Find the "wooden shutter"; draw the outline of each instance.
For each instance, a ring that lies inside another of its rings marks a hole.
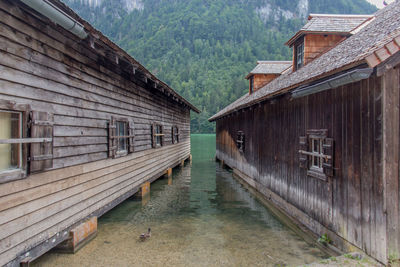
[[[129,134],[128,143],[128,151],[129,153],[133,153],[134,151],[134,140],[135,136],[134,127],[134,123],[133,121],[129,121],[128,124],[128,136]]]
[[[113,117],[112,116],[108,126],[108,143],[109,157],[114,158],[115,158],[117,149],[117,139],[115,138],[116,134],[116,119]]]
[[[171,130],[172,144],[176,143],[175,142],[175,126],[173,126],[172,125]]]
[[[304,154],[300,153],[299,154],[299,164],[300,168],[304,168],[307,169],[309,164],[308,163],[308,156]],[[299,140],[300,150],[303,151],[308,151],[308,138],[305,136],[301,136],[300,138],[299,136]]]
[[[180,132],[178,127],[176,127],[177,142],[178,144],[180,141]]]
[[[53,129],[54,119],[52,114],[45,112],[35,111],[30,112],[30,130],[31,138],[51,138],[51,141],[46,141],[39,143],[32,143],[30,147],[30,171],[31,173],[43,171],[49,169],[53,168]]]
[[[160,125],[160,131],[162,135],[160,137],[161,142],[161,146],[165,145],[164,144],[164,137],[163,133],[164,135],[164,130],[162,125]]]
[[[245,136],[243,132],[242,131],[241,138],[242,143],[241,148],[242,152],[246,151],[245,150]]]
[[[333,168],[334,150],[334,140],[331,138],[325,138],[323,144],[323,154],[330,157],[329,159],[325,159],[322,166],[324,174],[328,176],[333,176],[334,174]]]
[[[151,138],[152,142],[152,147],[155,148],[156,148],[157,144],[156,143],[156,126],[154,122],[151,126],[151,134],[152,140]]]

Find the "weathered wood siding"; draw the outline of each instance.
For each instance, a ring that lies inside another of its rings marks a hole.
[[[383,123],[384,121],[383,136],[384,143],[383,152],[383,162],[384,184],[385,197],[384,208],[387,214],[387,238],[388,242],[387,249],[388,256],[390,260],[400,259],[400,194],[399,175],[400,171],[399,166],[400,154],[400,115],[399,111],[400,107],[400,65],[396,65],[398,66],[390,69],[384,73],[382,77],[383,81],[383,92],[384,110]],[[399,58],[400,54],[398,51],[397,58]]]
[[[254,92],[256,91],[265,85],[270,82],[274,79],[280,75],[276,74],[256,74],[252,77],[254,77]]]
[[[49,171],[29,176],[25,179],[7,183],[0,184],[0,266],[12,260],[18,255],[109,204],[128,192],[132,192],[145,181],[159,176],[168,168],[187,158],[190,154],[190,110],[180,105],[146,83],[124,73],[123,69],[105,64],[104,58],[88,47],[87,42],[81,41],[58,26],[50,25],[39,17],[34,17],[18,6],[19,2],[1,0],[0,5],[0,99],[30,105],[32,110],[49,112],[54,115],[53,168]],[[115,159],[108,158],[108,133],[107,124],[112,116],[125,117],[133,120],[135,124],[134,153]],[[165,132],[164,147],[152,149],[151,123],[162,124]],[[180,135],[179,144],[172,144],[170,128],[174,125],[178,126]]]
[[[310,62],[325,52],[330,48],[331,48],[335,46],[340,42],[347,38],[344,36],[333,34],[306,34],[304,37],[304,63],[306,64]]]
[[[217,134],[217,157],[230,166],[250,177],[254,186],[261,192],[267,188],[289,204],[281,207],[293,215],[288,207],[292,206],[306,215],[302,222],[318,234],[324,234],[323,229],[328,229],[381,261],[386,262],[387,256],[387,211],[385,207],[383,169],[383,121],[382,78],[373,76],[366,80],[301,98],[292,100],[285,97],[262,103],[218,120],[216,124]],[[299,167],[299,137],[305,135],[308,129],[328,129],[328,137],[334,138],[335,146],[334,162],[335,176],[325,181],[307,176],[306,170]],[[236,131],[245,131],[245,153],[239,153],[236,144]],[[398,186],[398,180],[392,180],[393,185]],[[396,131],[398,139],[398,121]]]

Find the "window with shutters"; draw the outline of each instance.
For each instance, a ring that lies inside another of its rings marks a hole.
[[[179,143],[179,128],[176,126],[172,126],[171,129],[172,132],[171,133],[172,143],[174,144]]]
[[[245,136],[243,131],[238,131],[237,134],[237,139],[236,141],[239,152],[244,152],[245,144]]]
[[[160,124],[153,123],[151,128],[152,130],[152,146],[153,148],[162,147],[164,144],[164,139],[163,126]]]
[[[109,123],[109,156],[114,158],[124,156],[128,154],[134,152],[134,137],[135,139],[134,130],[134,122],[126,118],[122,118],[112,117]]]
[[[0,100],[0,183],[8,182],[26,177],[28,173],[33,173],[47,170],[53,168],[53,115],[46,112],[36,111],[30,111],[29,105],[20,105],[10,101]]]
[[[307,175],[313,177],[321,179],[326,180],[328,176],[333,176],[333,139],[327,137],[327,130],[317,130],[313,129],[307,131],[307,135],[300,137],[300,145],[299,156],[300,167],[307,170]]]

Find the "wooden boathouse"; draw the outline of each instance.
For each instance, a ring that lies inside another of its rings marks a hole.
[[[22,263],[27,264],[53,247],[69,238],[69,231],[87,219],[100,216],[138,191],[142,185],[152,181],[190,157],[190,110],[199,111],[120,48],[58,0],[0,0],[0,257],[0,266],[16,266]],[[92,221],[91,227],[96,226],[96,221]]]
[[[263,85],[240,98],[209,119],[216,122],[217,142],[217,158],[233,169],[234,173],[261,193],[283,211],[319,236],[326,235],[332,240],[332,244],[344,251],[362,250],[384,264],[400,258],[399,184],[400,122],[400,2],[397,1],[371,16],[334,15],[310,15],[308,23],[286,43],[293,48],[293,60],[291,68],[278,74],[272,81],[266,81]]]

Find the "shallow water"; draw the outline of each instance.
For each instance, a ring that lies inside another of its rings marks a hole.
[[[313,262],[328,257],[321,250],[307,243],[278,220],[254,197],[233,178],[231,172],[222,168],[214,161],[215,149],[215,135],[192,135],[192,147],[193,163],[181,168],[174,169],[172,179],[163,178],[151,184],[151,197],[144,206],[141,200],[129,199],[99,219],[98,234],[96,238],[74,255],[48,253],[35,262],[33,266],[222,266],[295,266]],[[146,242],[140,242],[138,236],[146,231],[149,226],[152,230],[152,236]]]

